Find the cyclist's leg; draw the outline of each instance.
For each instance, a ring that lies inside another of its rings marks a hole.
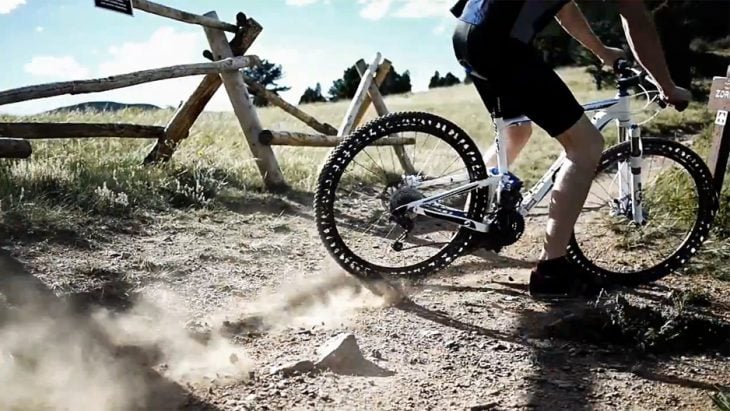
[[[532,132],[531,122],[520,123],[505,128],[503,132],[504,142],[507,155],[508,164],[512,164],[516,158],[528,142]],[[471,76],[473,83],[477,90],[483,102],[490,113],[493,113],[496,105],[496,97],[494,89],[490,87],[488,81],[475,76]],[[525,114],[514,98],[507,96],[501,98],[501,103],[503,118],[508,119],[521,117]],[[493,167],[497,166],[497,159],[496,146],[492,145],[483,155],[484,160],[487,167]]]
[[[556,137],[566,151],[566,159],[555,181],[549,206],[546,234],[541,259],[546,260],[556,259],[565,256],[567,247],[576,221],[588,194],[598,162],[604,147],[604,138],[584,114],[576,123],[567,130]]]
[[[519,53],[524,59],[515,71],[516,80],[511,83],[524,98],[523,105],[526,115],[560,142],[566,152],[567,158],[557,176],[549,204],[548,221],[541,259],[550,260],[564,257],[574,225],[586,199],[594,174],[604,146],[603,137],[584,114],[582,107],[562,80],[542,59],[533,49],[525,46],[524,53]],[[518,43],[515,47],[521,47]]]
[[[532,133],[532,128],[531,123],[527,122],[521,124],[508,127],[504,130],[505,146],[507,155],[508,165],[512,164],[529,141]],[[492,145],[483,155],[486,167],[497,167],[497,157],[496,146]]]
[[[516,158],[528,142],[532,132],[530,122],[506,127],[503,132],[508,164],[512,164]],[[493,92],[486,81],[476,77],[472,77],[474,85],[488,110],[493,114],[495,103],[495,96]],[[502,105],[503,117],[507,119],[524,116],[524,112],[514,103],[514,99],[508,98],[502,98]],[[492,145],[483,155],[484,160],[487,167],[493,167],[497,166],[497,159],[496,146]]]

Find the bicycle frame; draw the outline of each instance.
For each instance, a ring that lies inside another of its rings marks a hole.
[[[586,113],[593,113],[591,121],[597,129],[602,130],[612,122],[617,122],[619,142],[631,141],[631,155],[627,165],[625,161],[618,167],[619,201],[630,200],[631,210],[630,218],[637,224],[644,224],[644,215],[641,205],[641,186],[642,146],[639,126],[632,121],[630,110],[630,95],[624,90],[620,90],[615,98],[592,102],[583,106]],[[496,137],[494,143],[497,155],[497,167],[488,171],[489,177],[463,185],[437,195],[418,200],[402,206],[408,212],[455,222],[478,232],[489,232],[489,226],[483,222],[469,219],[464,210],[448,207],[441,204],[434,205],[438,200],[488,187],[490,195],[490,207],[499,203],[499,196],[505,184],[509,184],[510,180],[506,149],[502,143],[504,130],[513,125],[531,121],[526,117],[510,119],[495,118]],[[518,210],[524,217],[551,192],[557,175],[566,160],[566,154],[564,150],[559,157],[542,177],[525,195]],[[464,174],[441,177],[421,182],[414,182],[414,188],[434,187],[441,184],[468,181],[468,176]]]

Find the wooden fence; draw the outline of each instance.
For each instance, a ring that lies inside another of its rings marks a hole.
[[[259,23],[240,12],[236,15],[236,24],[230,24],[219,20],[215,12],[197,15],[145,0],[133,0],[134,9],[183,22],[202,26],[210,47],[202,55],[212,62],[167,67],[102,78],[37,85],[0,91],[0,105],[66,94],[79,94],[106,91],[166,79],[205,74],[201,82],[186,101],[180,106],[165,127],[125,124],[0,122],[0,158],[28,158],[33,151],[28,140],[62,138],[92,138],[103,137],[157,139],[156,143],[144,160],[144,164],[151,165],[168,161],[181,141],[188,137],[191,128],[220,86],[224,86],[266,187],[271,190],[282,190],[287,185],[271,146],[280,145],[322,147],[334,147],[361,122],[371,103],[380,116],[388,112],[379,89],[392,65],[378,53],[370,66],[361,60],[356,65],[361,77],[361,82],[339,128],[319,121],[241,73],[242,68],[251,67],[259,63],[258,57],[245,54],[263,29]],[[317,132],[311,134],[264,129],[250,98],[249,90],[303,122]],[[413,172],[413,167],[405,153],[404,145],[415,143],[412,138],[390,137],[382,140],[382,145],[392,145],[405,172]],[[235,33],[230,41],[224,32]]]

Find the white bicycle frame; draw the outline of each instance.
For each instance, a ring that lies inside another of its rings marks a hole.
[[[645,220],[641,201],[642,171],[642,153],[640,127],[632,121],[630,109],[630,95],[619,95],[615,98],[593,102],[583,106],[586,113],[592,113],[592,122],[598,130],[603,130],[610,122],[617,121],[619,142],[631,141],[631,154],[628,162],[623,162],[619,165],[618,176],[618,200],[630,199],[632,221],[638,224],[643,224]],[[510,180],[506,149],[502,143],[504,130],[513,125],[531,121],[526,117],[509,119],[495,118],[496,135],[494,143],[497,155],[497,168],[488,171],[489,176],[485,179],[472,182],[439,194],[412,202],[403,206],[409,212],[439,218],[453,219],[476,231],[489,232],[489,226],[483,222],[474,221],[465,217],[453,217],[458,213],[463,214],[463,210],[457,210],[441,205],[435,207],[431,205],[441,199],[483,188],[489,188],[490,198],[490,207],[499,202],[499,196],[503,188]],[[524,217],[551,192],[556,176],[566,159],[566,154],[564,150],[559,157],[542,177],[525,195],[518,210]],[[441,177],[421,182],[412,181],[413,188],[423,188],[437,186],[442,184],[468,181],[468,176],[464,174]]]

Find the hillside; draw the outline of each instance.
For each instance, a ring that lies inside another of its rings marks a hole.
[[[112,112],[112,113],[127,109],[150,110],[160,110],[161,108],[157,106],[149,104],[130,104],[107,101],[97,101],[95,102],[87,102],[58,108],[42,113],[47,115],[54,114],[61,114],[75,111],[88,112],[86,111],[101,112]]]

